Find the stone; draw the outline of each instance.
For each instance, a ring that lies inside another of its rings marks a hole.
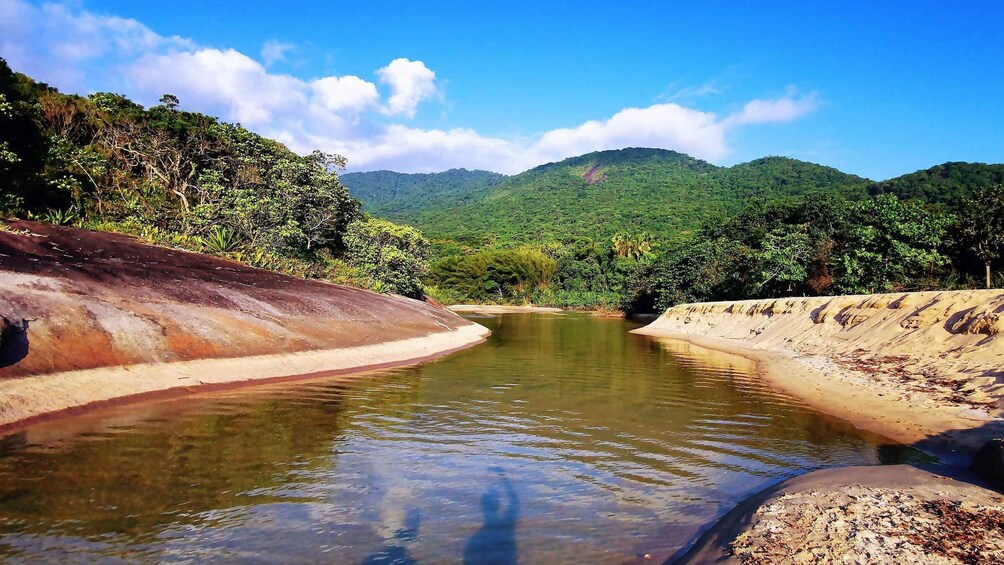
[[[976,454],[970,466],[970,470],[980,477],[997,486],[1004,485],[1004,439],[994,439],[987,442]]]

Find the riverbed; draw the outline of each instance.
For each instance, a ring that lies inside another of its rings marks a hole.
[[[121,406],[37,425],[0,440],[0,558],[4,561],[398,563],[478,562],[488,556],[529,563],[579,562],[618,563],[665,559],[744,498],[780,480],[823,467],[896,463],[915,456],[913,451],[817,413],[760,382],[746,359],[702,356],[684,346],[628,333],[636,323],[575,313],[469,315],[494,332],[485,344],[419,366],[197,395],[181,399]]]

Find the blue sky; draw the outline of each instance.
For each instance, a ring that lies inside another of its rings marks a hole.
[[[879,180],[952,160],[1004,162],[1004,2],[759,2],[566,3],[354,2],[138,2],[86,0],[61,3],[0,0],[0,53],[15,68],[70,92],[119,91],[150,105],[165,91],[179,95],[183,108],[215,114],[282,140],[301,152],[316,147],[346,154],[353,170],[384,168],[406,171],[432,171],[457,166],[512,172],[591,150],[637,145],[676,149],[724,165],[773,154],[806,159]]]

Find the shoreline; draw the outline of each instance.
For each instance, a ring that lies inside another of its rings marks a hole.
[[[754,362],[759,376],[769,385],[796,398],[815,410],[845,420],[854,426],[916,448],[954,465],[968,465],[972,454],[991,439],[1004,436],[1001,406],[1004,390],[1000,370],[1004,361],[1004,343],[996,339],[997,309],[1004,301],[1004,290],[940,292],[726,302],[682,305],[669,309],[657,321],[632,333],[685,342],[704,348],[738,355]],[[992,320],[989,325],[975,326],[966,320]],[[980,331],[959,331],[959,327],[975,327]]]
[[[225,390],[249,386],[365,372],[426,362],[483,343],[491,331],[475,323],[452,330],[411,338],[354,347],[229,358],[215,358],[163,363],[149,363],[43,374],[0,381],[0,396],[6,400],[0,407],[0,433],[10,433],[44,421],[68,417],[111,406],[178,397],[192,393]]]
[[[357,372],[419,362],[480,343],[491,331],[431,303],[258,269],[217,257],[148,245],[127,236],[17,220],[9,223],[21,231],[0,233],[0,318],[0,432],[42,420],[75,414],[102,406],[289,379]]]
[[[972,454],[988,441],[1001,435],[1001,427],[979,428],[1001,422],[991,414],[977,414],[971,408],[938,406],[933,402],[923,410],[914,405],[903,405],[894,398],[884,399],[889,393],[884,383],[871,381],[839,366],[822,356],[803,357],[799,352],[756,349],[728,339],[659,330],[639,328],[632,333],[683,342],[714,351],[746,358],[754,364],[756,374],[770,386],[801,401],[814,410],[845,421],[858,428],[916,448],[951,465],[966,467]]]
[[[939,458],[939,464],[843,467],[815,471],[780,482],[746,498],[671,556],[664,563],[734,563],[838,561],[851,554],[882,562],[929,555],[928,543],[946,562],[971,551],[988,551],[1004,559],[1004,538],[988,524],[974,526],[986,535],[960,541],[979,517],[1004,521],[1004,498],[967,470],[975,452],[991,439],[1004,437],[1004,421],[1001,417],[1004,349],[997,338],[1003,333],[1004,291],[993,290],[744,301],[681,305],[668,310],[654,323],[632,331],[680,347],[703,349],[692,353],[712,360],[720,355],[747,360],[764,383],[822,413]]]

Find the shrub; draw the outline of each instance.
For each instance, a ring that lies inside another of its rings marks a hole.
[[[431,270],[430,283],[441,288],[450,288],[467,300],[482,302],[528,302],[534,293],[547,287],[554,276],[557,266],[556,261],[538,250],[525,248],[513,250],[491,250],[468,256],[448,257],[437,262]]]
[[[344,238],[347,259],[350,264],[358,269],[361,275],[371,280],[370,287],[380,291],[396,293],[417,298],[422,296],[422,279],[426,273],[429,242],[414,228],[395,224],[386,220],[367,218],[350,224]]]

